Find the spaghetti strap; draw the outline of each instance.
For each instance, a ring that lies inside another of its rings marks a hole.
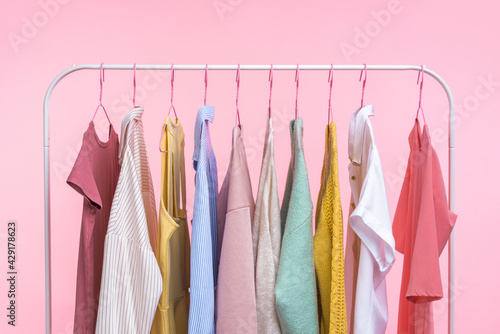
[[[184,150],[180,150],[180,169],[179,167],[180,174],[181,198],[181,216],[187,216],[186,207],[186,180],[185,163]]]

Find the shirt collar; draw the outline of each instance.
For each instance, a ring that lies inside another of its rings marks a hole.
[[[194,149],[192,160],[193,160],[193,165],[196,170],[200,152],[201,146],[201,140],[202,130],[207,120],[212,123],[214,118],[215,109],[213,106],[209,106],[205,105],[200,108],[197,115],[195,126],[194,136],[195,136],[194,140],[195,144]]]
[[[419,120],[415,118],[415,123],[413,128],[410,134],[408,139],[411,150],[422,150],[426,151],[431,142],[430,136],[428,130],[427,124],[425,122],[423,128],[421,128]]]
[[[351,117],[349,131],[349,159],[354,163],[359,165],[361,163],[361,159],[363,150],[363,144],[365,123],[368,121],[368,117],[374,115],[374,110],[373,105],[368,105],[359,108],[355,111]]]
[[[130,110],[125,116],[122,121],[121,132],[120,145],[119,164],[122,165],[123,160],[126,147],[128,143],[127,139],[129,135],[128,131],[131,123],[134,120],[142,121],[141,120],[144,111],[143,107],[138,106]]]

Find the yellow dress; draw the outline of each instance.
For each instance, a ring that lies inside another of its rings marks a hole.
[[[168,116],[165,121],[165,131],[162,139],[161,146],[163,151],[167,150],[167,153],[162,153],[161,164],[161,189],[159,219],[157,259],[163,280],[163,290],[158,305],[151,330],[152,334],[184,334],[188,332],[189,291],[190,273],[190,244],[185,207],[186,203],[186,190],[184,144],[184,134],[182,126],[178,119],[174,122]]]
[[[317,283],[319,298],[320,334],[331,333],[340,334],[347,333],[347,321],[344,276],[343,231],[342,211],[340,197],[338,174],[336,128],[335,123],[331,122],[326,129],[325,153],[321,177],[321,185],[316,210],[316,231],[313,242]]]

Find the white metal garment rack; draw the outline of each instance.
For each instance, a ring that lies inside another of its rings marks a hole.
[[[45,257],[46,333],[51,334],[51,260],[50,227],[51,223],[50,216],[50,161],[49,120],[50,116],[49,109],[50,98],[55,87],[63,78],[72,73],[82,70],[100,70],[101,64],[87,64],[70,67],[59,74],[52,82],[48,88],[45,96],[43,109],[44,131],[43,147],[44,151],[44,210],[45,232]],[[455,173],[454,157],[455,139],[455,121],[454,100],[450,89],[444,80],[436,73],[424,67],[424,72],[437,80],[447,94],[449,105],[449,137],[448,144],[449,149],[448,162],[449,171],[448,175],[449,209],[454,211],[455,189],[454,177]],[[448,334],[454,334],[454,232],[452,232],[449,241],[448,255],[449,259],[448,310]],[[237,70],[239,65],[174,65],[174,70],[230,70]],[[406,65],[367,65],[367,70],[398,71],[420,71],[422,66]],[[274,65],[273,70],[296,70],[298,66],[300,70],[318,70],[327,71],[332,69],[332,65]],[[137,70],[171,70],[173,65],[135,65]],[[365,65],[333,65],[333,70],[365,70]],[[271,70],[271,65],[241,65],[240,70]],[[110,65],[102,66],[107,70],[134,70],[134,65]]]

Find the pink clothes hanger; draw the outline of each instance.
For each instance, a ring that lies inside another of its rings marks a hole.
[[[331,64],[331,68],[329,72],[328,80],[329,84],[329,95],[328,114],[328,123],[329,125],[332,119],[333,121],[333,114],[331,105],[332,95],[333,74],[333,64]]]
[[[426,123],[423,107],[422,109],[422,95],[424,78],[424,74],[425,74],[424,70],[425,66],[423,65],[421,65],[421,69],[419,72],[417,80],[417,84],[418,86],[420,80],[419,102],[416,117],[418,120],[419,112],[422,111],[422,115],[424,122],[425,125]],[[421,76],[421,80],[420,78]]]
[[[172,109],[173,109],[176,120],[178,119],[178,117],[175,108],[173,104],[174,84],[174,64],[172,64],[171,67],[171,103],[167,116],[169,116]]]
[[[296,72],[295,76],[296,88],[296,93],[295,110],[295,119],[299,118],[298,117],[298,100],[299,82],[299,64],[297,64]]]
[[[205,86],[204,101],[204,105],[206,105],[207,97],[207,93],[208,77],[208,64],[206,64],[205,73],[205,77],[204,82]]]
[[[362,92],[361,103],[361,107],[364,107],[364,96],[366,83],[367,77],[367,66],[365,62],[364,66],[364,70],[361,70],[361,72],[359,80],[360,82],[364,72],[364,74],[365,74],[362,86]]]
[[[102,108],[107,118],[110,125],[111,127],[111,122],[107,113],[102,103],[102,96],[103,86],[104,76],[103,63],[101,63],[100,70],[100,91],[99,104],[93,116],[92,121],[93,122],[98,111],[100,106]]]
[[[171,67],[171,105],[168,112],[167,116],[169,116],[172,109],[174,110],[175,117],[177,122],[178,118],[175,108],[173,104],[173,100],[174,82],[174,64],[172,64]],[[165,132],[166,126],[166,124],[163,124],[160,138],[159,143],[159,151],[162,153],[166,153],[169,151],[167,150],[163,151],[161,147],[162,141],[162,139]]]
[[[271,64],[271,67],[269,75],[270,88],[269,99],[269,111],[268,109],[269,114],[269,118],[271,118],[272,115],[271,110],[272,95],[273,79],[273,64]]]
[[[240,116],[239,109],[239,95],[240,77],[240,64],[238,64],[238,67],[236,77],[237,88],[236,97],[236,114],[235,125],[237,125],[241,128]]]
[[[134,63],[134,68],[133,85],[134,89],[133,92],[133,107],[135,108],[137,107],[136,102],[136,63]]]

